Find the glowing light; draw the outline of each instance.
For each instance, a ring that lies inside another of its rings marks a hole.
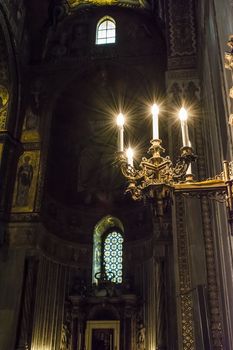
[[[156,114],[158,115],[159,113],[159,108],[157,104],[153,104],[151,108],[151,111],[153,115]]]
[[[119,128],[118,141],[118,148],[119,152],[123,152],[124,150],[124,125],[125,119],[123,114],[121,112],[117,117],[117,124]]]
[[[128,159],[128,164],[132,166],[133,168],[133,160],[134,152],[132,148],[130,146],[126,151],[127,161]]]
[[[179,112],[179,117],[181,121],[186,121],[188,118],[188,114],[185,108],[183,107],[182,107]]]
[[[122,128],[124,125],[125,119],[123,114],[121,112],[117,117],[117,125]]]
[[[183,147],[189,146],[190,141],[189,140],[188,123],[187,125],[188,114],[185,108],[183,107],[182,107],[179,112],[179,117],[181,122],[181,126],[182,136]]]
[[[153,135],[153,139],[159,139],[159,127],[158,118],[159,112],[159,108],[157,104],[153,104],[152,109],[151,107],[152,117],[152,121]]]

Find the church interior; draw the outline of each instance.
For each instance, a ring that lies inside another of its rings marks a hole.
[[[233,350],[233,117],[233,4],[229,0],[0,0],[0,350]]]

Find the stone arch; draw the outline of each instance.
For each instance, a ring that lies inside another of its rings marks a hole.
[[[116,228],[116,227],[120,229],[122,232],[122,233],[124,232],[124,228],[122,222],[117,218],[110,215],[107,215],[99,221],[96,225],[94,229],[94,237],[96,234],[96,236],[100,237],[106,232],[110,230],[108,229]]]
[[[0,205],[9,207],[12,199],[13,185],[13,178],[6,175],[10,169],[14,169],[18,157],[21,150],[18,142],[20,130],[19,129],[19,80],[18,61],[16,53],[16,49],[17,43],[13,29],[13,18],[9,19],[7,4],[0,4],[0,158],[1,176],[2,180],[0,186],[1,197],[2,199]]]
[[[14,41],[10,23],[8,22],[6,12],[4,7],[0,5],[0,131],[6,131],[11,132],[12,136],[17,137],[19,133],[18,115],[19,87],[19,81],[18,62],[16,56],[16,46]]]

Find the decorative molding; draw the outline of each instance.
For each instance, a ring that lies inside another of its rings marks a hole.
[[[191,115],[196,117],[197,109],[199,112],[199,107],[201,96],[199,81],[197,78],[195,70],[180,70],[182,71],[167,72],[166,80],[167,82],[167,93],[169,105],[172,108],[176,108],[173,113],[177,113],[177,111],[185,102],[185,107]],[[176,159],[178,158],[181,145],[179,141],[179,128],[173,128],[170,132],[171,139],[170,144],[171,152],[173,153],[173,157]],[[189,129],[190,135],[190,139],[192,146],[195,151],[195,138],[194,133],[195,127],[194,123],[197,118],[193,118],[193,122],[194,128]],[[201,160],[198,155],[198,164]],[[178,119],[177,117],[176,123],[178,123]]]
[[[196,349],[195,340],[194,317],[194,311],[193,296],[191,292],[192,288],[191,269],[189,247],[190,243],[185,220],[185,205],[182,196],[176,196],[176,202],[174,219],[174,223],[176,226],[176,236],[174,241],[176,254],[175,256],[177,267],[177,286],[178,298],[177,302],[178,318],[177,318],[180,331],[180,342],[179,346],[184,350],[192,350]],[[175,106],[179,109],[185,100],[187,109],[192,103],[197,104],[200,98],[200,93],[199,82],[197,79],[197,74],[195,70],[179,69],[181,70],[168,71],[166,75],[167,91],[170,106]],[[175,158],[177,157],[179,151],[178,132],[177,130],[172,130],[170,147]]]
[[[206,258],[207,280],[207,284],[208,302],[210,314],[211,334],[213,349],[219,350],[223,348],[222,340],[223,338],[223,326],[221,316],[219,296],[219,288],[217,282],[217,274],[214,239],[212,228],[211,213],[208,198],[204,196],[201,197],[202,219]],[[195,80],[194,71],[190,71],[190,77],[188,80],[188,71],[181,71],[181,73],[177,72],[171,74],[167,80],[168,92],[170,96],[170,101],[173,103],[178,101],[178,103],[184,99],[189,103],[193,103],[200,109],[200,88],[198,79]],[[182,276],[181,283],[185,278],[187,283],[186,290],[180,285],[181,297],[181,317],[187,317],[187,327],[183,328],[184,323],[182,323],[182,333],[187,335],[186,331],[189,329],[191,332],[191,318],[192,298],[190,292],[192,288],[190,277],[188,274]],[[206,178],[206,163],[204,153],[202,127],[200,118],[196,118],[194,129],[195,131],[194,140],[196,151],[198,155],[198,160],[197,165],[199,178]],[[187,257],[188,252],[186,244],[189,243],[184,241],[183,233],[178,230],[177,237],[178,245],[182,248],[178,248],[178,255],[179,257],[179,249],[181,252],[183,248],[183,253],[180,257],[179,264],[181,265],[179,269],[179,274],[183,274],[188,267],[187,265],[189,260]],[[180,212],[180,220],[182,220],[181,214],[183,211],[181,199],[179,199],[177,207]],[[176,151],[176,139],[174,136],[173,141],[173,150]],[[177,223],[179,226],[179,217],[177,217]],[[183,261],[182,255],[185,257]]]
[[[194,0],[166,0],[165,2],[167,22],[167,30],[168,52],[168,69],[170,70],[184,68],[190,68],[196,66],[196,38],[195,17]]]
[[[180,322],[182,341],[183,350],[195,350],[195,341],[193,300],[191,292],[192,288],[191,275],[190,259],[189,254],[189,242],[187,233],[185,228],[184,213],[185,209],[183,200],[181,196],[176,198],[176,215],[177,237],[176,239],[177,243],[177,249],[179,289],[180,294],[178,295],[180,306],[180,315],[181,319],[177,321]]]
[[[168,4],[169,34],[169,54],[171,57],[182,56],[188,56],[196,54],[196,32],[195,28],[194,5],[193,0],[168,0]]]
[[[129,7],[145,7],[147,1],[139,0],[68,0],[69,6],[72,8],[81,7],[89,5],[101,6],[111,5]]]
[[[72,266],[76,267],[77,265],[84,266],[91,265],[92,245],[90,244],[79,244],[63,240],[53,235],[44,228],[42,224],[36,223],[12,223],[8,225],[6,232],[7,239],[9,246],[17,248],[24,248],[32,250],[36,250],[41,253],[49,259],[64,265]]]
[[[190,68],[195,67],[197,63],[196,62],[196,57],[194,56],[183,56],[181,57],[168,57],[168,68],[169,70],[178,69],[179,67],[186,68]]]
[[[219,350],[223,349],[223,326],[222,319],[219,296],[219,287],[217,281],[217,270],[216,265],[215,246],[214,241],[210,207],[208,198],[204,195],[201,200],[202,214],[204,234],[205,248],[206,257],[207,279],[207,287],[208,298],[210,317],[210,329],[212,341],[213,350]]]
[[[174,79],[169,79],[169,82],[167,87],[167,91],[169,100],[177,104],[178,107],[182,106],[184,100],[187,108],[195,101],[197,103],[200,99],[200,88],[197,80],[192,79],[188,78],[190,79],[180,79],[178,80]]]
[[[188,80],[199,81],[197,69],[174,69],[172,70],[168,70],[166,73],[166,78],[167,84],[169,84],[173,81],[186,81]]]

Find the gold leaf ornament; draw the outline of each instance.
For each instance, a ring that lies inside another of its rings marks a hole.
[[[1,110],[1,109],[5,109],[8,103],[9,98],[9,94],[7,88],[2,85],[0,85],[0,112]]]

